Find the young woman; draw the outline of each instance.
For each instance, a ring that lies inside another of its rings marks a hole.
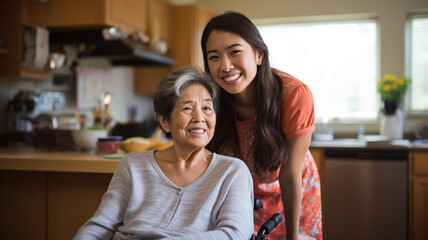
[[[314,130],[314,106],[312,94],[307,86],[302,82],[290,75],[270,67],[268,50],[255,25],[245,15],[235,12],[227,12],[210,20],[203,33],[201,43],[204,55],[205,69],[222,89],[221,94],[221,103],[215,135],[210,145],[211,150],[242,159],[248,166],[253,176],[255,197],[263,200],[265,208],[255,211],[255,231],[273,214],[277,212],[283,213],[285,220],[268,235],[269,239],[282,239],[293,240],[306,238],[310,236],[316,239],[322,239],[322,229],[320,183],[317,167],[308,149],[311,141],[311,134]]]

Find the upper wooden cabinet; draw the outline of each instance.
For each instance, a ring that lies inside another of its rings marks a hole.
[[[4,40],[4,45],[2,49],[3,54],[0,55],[0,77],[14,77],[32,79],[50,79],[51,75],[49,71],[24,67],[23,62],[25,52],[24,39],[25,25],[34,25],[34,23],[28,20],[26,13],[31,12],[26,4],[30,3],[30,0],[16,0],[14,1],[0,1],[0,39]]]
[[[175,18],[173,6],[166,0],[148,0],[148,10],[147,14],[148,20],[148,33],[154,41],[161,40],[166,41],[168,46],[169,51],[169,55],[173,48],[174,30],[173,24]]]
[[[148,29],[147,15],[148,7],[148,0],[93,0],[89,1],[83,0],[59,0],[42,2],[26,0],[31,11],[27,11],[28,20],[34,24],[53,28],[70,27],[84,27],[107,26],[117,26],[129,33],[138,30],[146,33]]]
[[[14,1],[0,1],[0,39],[5,40],[5,45],[0,56],[0,77],[13,77],[39,79],[50,79],[51,75],[49,71],[25,68],[22,63],[25,55],[24,36],[24,29],[26,25],[33,26],[38,26],[50,28],[67,28],[82,29],[99,28],[105,26],[118,26],[127,33],[131,33],[138,30],[150,37],[167,41],[169,50],[174,47],[173,41],[173,28],[174,12],[169,0],[52,0],[44,2],[29,0],[16,0]],[[171,49],[166,55],[171,56]]]
[[[203,59],[202,50],[200,44],[201,36],[206,24],[214,15],[211,11],[199,4],[192,4],[188,5],[182,5],[174,6],[174,14],[170,16],[174,16],[173,30],[170,32],[174,34],[173,41],[169,42],[171,57],[175,59],[177,64],[172,67],[135,67],[134,87],[134,91],[138,93],[152,94],[155,92],[157,84],[161,81],[164,76],[171,72],[186,66],[191,65],[199,66],[203,69]]]
[[[176,39],[175,46],[176,51],[174,57],[177,62],[175,69],[178,69],[188,65],[194,65],[204,67],[202,50],[200,43],[203,31],[208,21],[216,14],[199,4],[193,4],[191,5],[187,5],[177,6],[175,10],[176,21],[175,22]]]
[[[147,0],[108,0],[106,4],[106,21],[108,25],[118,26],[122,26],[127,32],[131,32],[136,29],[137,29],[143,32],[146,32],[148,28],[148,23],[147,13],[148,9],[147,4]]]
[[[150,20],[149,27],[149,35],[152,37],[152,41],[161,40],[166,41],[168,49],[167,55],[172,58],[176,57],[175,50],[177,47],[175,43],[177,33],[175,29],[174,21],[176,21],[176,17],[174,8],[168,1],[160,0],[149,0],[148,5],[148,16]],[[134,68],[134,91],[137,93],[151,94],[155,92],[157,85],[163,77],[172,71],[173,67],[159,66],[140,66]]]

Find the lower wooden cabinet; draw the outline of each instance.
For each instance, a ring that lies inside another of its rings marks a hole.
[[[108,174],[69,173],[48,173],[47,196],[47,239],[71,239],[76,233],[79,228],[94,214],[100,203],[102,196],[106,191],[110,182],[112,175]]]
[[[423,240],[428,239],[428,170],[428,152],[410,152],[409,172],[410,180],[409,184],[410,194],[409,199],[410,206],[409,213],[410,211],[409,218],[410,226],[409,231],[411,240]]]
[[[0,235],[2,239],[26,239],[41,240],[46,239],[46,215],[47,209],[46,186],[47,174],[40,172],[12,171],[0,171]]]
[[[323,169],[323,162],[324,158],[325,150],[324,148],[310,148],[311,155],[312,155],[317,165],[320,177],[320,179],[322,179]]]
[[[0,210],[1,214],[0,223],[0,236],[4,239],[33,239],[31,240],[46,239],[58,240],[65,239],[71,239],[77,231],[95,212],[99,205],[102,196],[106,191],[113,174],[83,173],[30,172],[26,171],[0,171]]]
[[[411,150],[409,156],[409,220],[408,218],[409,226],[409,240],[423,240],[428,239],[428,162],[428,151],[415,151]],[[311,148],[310,151],[316,162],[319,170],[321,181],[321,189],[323,189],[324,167],[324,160],[325,148]],[[322,193],[322,198],[323,206],[326,200]],[[325,225],[329,224],[326,220]]]
[[[113,174],[95,173],[75,173],[53,172],[21,171],[0,170],[0,235],[2,239],[28,239],[37,240],[50,239],[54,240],[71,239],[83,223],[91,217],[98,207],[102,196],[106,191]],[[418,151],[411,151],[409,161],[409,240],[416,240],[428,239],[428,191],[428,152]],[[310,150],[319,168],[321,180],[323,186],[323,164],[325,148],[311,148]],[[326,199],[322,198],[323,204]]]

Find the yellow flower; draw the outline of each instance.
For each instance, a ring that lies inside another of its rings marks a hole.
[[[396,75],[389,74],[385,74],[383,79],[387,81],[393,81],[397,79]]]
[[[399,98],[405,93],[410,80],[408,79],[404,76],[399,78],[395,75],[391,74],[386,74],[380,79],[378,79],[377,84],[377,90],[380,94],[382,99],[385,100],[391,100]]]
[[[388,85],[384,85],[383,88],[384,91],[387,92],[392,88]]]

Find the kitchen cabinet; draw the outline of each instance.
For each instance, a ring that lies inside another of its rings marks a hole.
[[[39,172],[11,171],[0,171],[0,210],[1,214],[0,221],[0,233],[3,239],[30,239],[39,240],[46,239],[46,222],[42,220],[46,218],[46,178],[46,174]]]
[[[28,4],[30,0],[17,0],[15,1],[0,1],[0,39],[5,40],[4,45],[1,50],[0,59],[0,77],[15,77],[31,79],[50,79],[51,75],[49,71],[26,67],[23,66],[23,58],[25,49],[24,44],[24,25],[35,25],[28,17],[27,13],[31,12]]]
[[[313,157],[317,165],[320,177],[321,181],[322,180],[323,172],[323,162],[325,151],[325,149],[321,148],[311,147],[310,150],[311,154]]]
[[[410,179],[409,184],[410,196],[409,200],[410,206],[410,215],[409,213],[410,221],[410,230],[409,228],[410,238],[408,239],[417,240],[428,239],[428,231],[427,227],[428,221],[428,209],[427,205],[428,201],[428,152],[420,152],[414,151],[410,153],[409,172]]]
[[[155,38],[151,41],[162,40],[166,41],[168,49],[167,54],[170,57],[175,58],[174,50],[176,49],[176,45],[174,45],[175,40],[174,36],[175,36],[174,22],[176,20],[174,8],[168,1],[158,0],[149,0],[149,6],[148,17],[150,20],[150,24],[149,28],[150,36]],[[164,66],[140,66],[134,68],[134,92],[139,93],[150,94],[154,93],[159,82],[169,73],[174,70],[172,67]]]
[[[157,86],[162,79],[168,74],[173,71],[171,67],[156,66],[148,67],[143,66],[141,67],[134,67],[134,93],[145,94],[154,94]]]
[[[428,221],[428,210],[427,206],[428,200],[428,151],[421,149],[423,150],[411,150],[409,153],[408,163],[409,175],[408,181],[409,197],[409,239],[413,240],[428,239],[428,229],[426,228]],[[318,166],[320,173],[322,189],[323,193],[325,189],[325,154],[326,148],[311,147],[311,152]],[[325,213],[327,212],[327,208],[325,194],[322,194],[322,199],[324,211],[323,212],[323,224],[325,228],[325,233],[328,234],[328,229],[331,223]],[[331,226],[334,231],[338,230]]]
[[[134,91],[138,93],[152,94],[154,93],[159,82],[169,73],[189,65],[195,65],[203,68],[203,59],[202,50],[200,44],[201,36],[206,24],[215,14],[200,4],[189,4],[187,5],[178,5],[173,8],[174,14],[174,24],[172,25],[174,30],[174,42],[171,41],[172,46],[171,57],[175,59],[177,63],[174,67],[141,67],[135,68],[134,85]]]
[[[100,203],[102,196],[106,191],[112,176],[119,163],[120,159],[104,159],[101,155],[83,152],[69,152],[41,151],[34,149],[20,149],[16,148],[6,149],[1,148],[0,153],[0,233],[1,239],[18,239],[51,240],[71,239],[82,225],[94,214]]]
[[[19,0],[15,1],[0,1],[0,39],[5,39],[5,46],[0,55],[0,77],[13,77],[43,79],[51,79],[51,71],[26,68],[22,64],[25,53],[24,40],[24,29],[26,25],[46,27],[52,29],[98,29],[105,26],[117,26],[128,33],[138,30],[148,35],[152,35],[157,39],[162,39],[166,41],[171,50],[173,47],[173,27],[172,22],[174,19],[172,6],[168,0],[91,0],[93,1],[77,0],[37,1],[29,0]]]
[[[27,13],[29,20],[35,24],[51,28],[76,27],[84,27],[117,26],[129,33],[139,30],[145,33],[148,30],[147,15],[148,0],[93,0],[89,1],[83,0],[66,0],[48,1],[44,2],[28,0],[29,9],[33,9]]]
[[[173,27],[173,23],[175,18],[174,15],[174,10],[172,5],[166,0],[148,0],[148,9],[147,14],[149,26],[148,27],[148,32],[152,39],[151,41],[163,40],[166,41],[169,51],[171,51],[173,47],[173,33],[174,35]]]
[[[109,184],[113,174],[77,173],[58,173],[47,173],[47,216],[46,220],[47,230],[47,239],[64,240],[72,238],[83,224],[92,217],[99,205],[103,195],[107,190]]]
[[[200,43],[203,31],[208,22],[215,14],[208,9],[198,4],[193,4],[191,5],[185,5],[177,6],[175,10],[176,16],[175,28],[176,30],[176,38],[175,47],[176,49],[174,57],[177,62],[175,69],[181,68],[187,65],[195,65],[203,68],[204,64],[202,51]]]
[[[53,239],[51,240],[71,239],[76,233],[79,228],[94,214],[100,203],[101,197],[106,191],[113,174],[93,173],[76,173],[54,172],[24,171],[8,171],[0,170],[0,211],[3,215],[0,219],[0,232],[3,239],[32,239],[36,240]]]
[[[61,0],[59,1],[48,1],[45,3],[34,1],[30,1],[29,6],[34,10],[27,13],[29,20],[37,25],[45,26],[49,28],[96,28],[102,26],[118,26],[127,33],[131,33],[137,30],[154,37],[165,40],[169,43],[172,38],[172,27],[171,25],[173,17],[172,12],[172,7],[169,0],[93,0],[89,1],[83,0]]]

